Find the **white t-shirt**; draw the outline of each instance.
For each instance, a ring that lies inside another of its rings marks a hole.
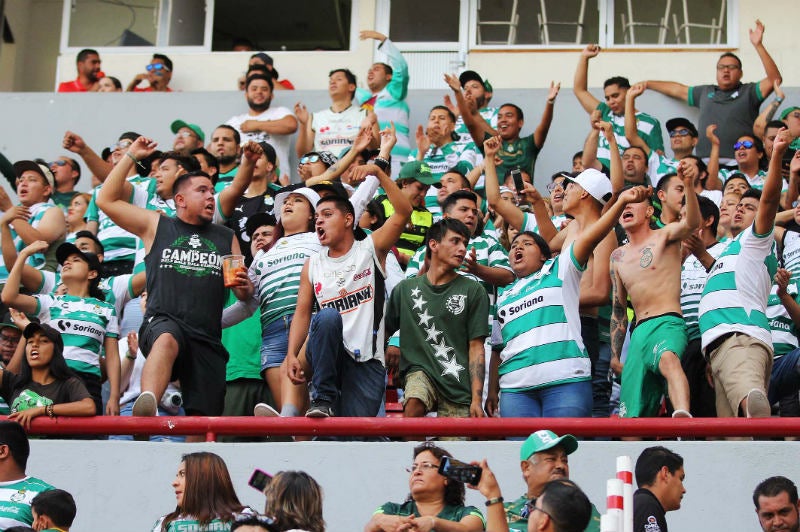
[[[243,144],[248,141],[262,142],[267,142],[272,145],[275,150],[278,159],[279,167],[283,169],[283,173],[289,173],[289,152],[292,135],[286,134],[287,135],[272,134],[260,131],[247,133],[241,132],[241,125],[244,121],[251,120],[265,121],[272,120],[278,120],[293,114],[287,107],[276,107],[270,108],[258,115],[243,114],[234,116],[225,123],[235,128],[241,134],[241,140]]]

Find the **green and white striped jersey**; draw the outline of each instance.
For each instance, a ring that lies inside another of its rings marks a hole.
[[[663,152],[664,148],[660,122],[655,117],[643,112],[636,112],[637,131],[639,135],[646,143],[651,150]],[[611,123],[619,149],[621,154],[624,149],[631,145],[625,136],[624,115],[615,115],[606,103],[600,102],[597,107],[602,113],[601,120]],[[598,133],[598,141],[597,158],[606,168],[610,168],[610,152],[608,142],[603,135]]]
[[[455,142],[451,142],[441,147],[430,146],[424,155],[423,160],[430,168],[432,174],[439,180],[450,168],[460,164],[466,172],[472,170],[481,156],[473,142],[465,145],[460,145]],[[437,201],[437,187],[429,187],[425,200],[425,206],[434,216],[441,215],[441,208]],[[408,159],[410,161],[416,160],[418,150],[413,150]]]
[[[21,526],[28,527],[34,522],[30,506],[32,501],[39,493],[53,489],[55,487],[35,477],[27,476],[22,479],[4,482],[0,482],[0,529],[5,530],[12,527]]]
[[[48,200],[47,202],[40,202],[29,207],[30,215],[28,222],[34,228],[38,227],[46,212],[50,209],[60,209],[52,201]],[[27,264],[39,269],[45,268],[47,261],[47,257],[42,253],[36,253],[28,259]],[[10,228],[16,250],[19,252],[27,246],[13,228],[13,221]],[[0,263],[0,283],[4,283],[7,278],[9,273],[4,264]],[[51,263],[51,268],[55,265]],[[55,245],[60,242],[54,242]]]
[[[34,295],[37,301],[36,314],[42,323],[49,323],[61,333],[64,344],[64,357],[69,367],[75,371],[100,376],[100,359],[105,337],[118,338],[119,330],[116,311],[111,304],[91,297],[85,298],[68,295],[55,296],[47,295]]]
[[[497,320],[501,328],[502,344],[494,347],[501,349],[499,373],[501,390],[505,392],[519,392],[572,382],[585,381],[591,379],[591,364],[581,336],[581,327],[578,307],[580,280],[586,265],[577,264],[571,245],[555,258],[547,261],[540,270],[500,290],[497,305]]]
[[[701,338],[698,319],[698,309],[703,289],[708,275],[705,268],[693,254],[689,254],[683,262],[681,272],[681,290],[680,301],[682,312],[686,325],[688,340],[690,341]],[[718,242],[706,250],[716,260],[725,248],[725,244]]]
[[[267,253],[260,252],[256,255],[249,269],[249,276],[255,287],[260,307],[262,329],[281,317],[294,314],[300,283],[302,268],[307,258],[318,253],[322,248],[315,232],[306,232],[280,238]]]
[[[94,221],[98,223],[98,229],[97,236],[104,248],[104,261],[109,262],[120,260],[130,261],[134,260],[137,237],[118,226],[102,211],[96,206],[96,198],[100,185],[92,191],[92,198],[87,209],[85,217],[88,222]],[[136,176],[127,180],[135,186],[142,182],[142,178]]]
[[[708,275],[702,294],[699,307],[699,323],[703,349],[720,336],[729,333],[744,333],[768,345],[772,344],[769,322],[766,315],[767,301],[777,267],[776,249],[773,229],[767,235],[756,235],[752,224],[734,238],[726,242],[725,247]]]

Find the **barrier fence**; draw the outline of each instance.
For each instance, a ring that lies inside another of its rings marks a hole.
[[[482,439],[492,439],[527,435],[539,429],[548,429],[560,434],[567,433],[582,437],[700,438],[705,437],[753,437],[762,438],[800,436],[800,418],[770,418],[752,419],[730,418],[693,418],[689,419],[649,418],[624,419],[616,418],[330,418],[196,417],[119,417],[102,416],[85,418],[58,417],[53,419],[40,417],[33,420],[29,433],[37,435],[184,435],[205,436],[206,441],[216,441],[217,436],[310,436],[391,437],[466,436]]]

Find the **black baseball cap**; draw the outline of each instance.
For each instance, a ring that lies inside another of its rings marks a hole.
[[[476,71],[470,70],[466,70],[459,75],[459,80],[460,84],[463,88],[466,83],[473,80],[478,82],[484,87],[486,91],[492,92],[492,88],[490,84],[483,79]]]
[[[668,132],[683,127],[690,131],[691,136],[698,137],[698,132],[695,126],[692,122],[687,119],[682,117],[672,118],[666,122],[666,128]]]
[[[248,236],[252,238],[253,233],[261,226],[275,226],[277,222],[275,218],[272,214],[261,212],[249,217],[245,225],[245,231]]]
[[[64,261],[70,256],[76,254],[80,256],[89,266],[89,269],[94,271],[101,272],[101,265],[96,255],[95,254],[82,252],[74,243],[66,242],[60,245],[56,250],[56,256],[58,263],[63,265]]]
[[[35,333],[40,333],[50,339],[53,343],[57,351],[63,353],[64,346],[62,337],[59,331],[58,331],[49,325],[36,322],[30,322],[23,331],[23,335],[26,340],[31,338]]]
[[[271,164],[275,165],[277,161],[277,156],[274,147],[270,144],[261,140],[258,144],[262,149],[267,159]]]

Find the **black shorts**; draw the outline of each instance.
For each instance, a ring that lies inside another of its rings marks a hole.
[[[161,334],[171,334],[180,348],[169,380],[180,379],[184,408],[188,415],[220,416],[223,411],[226,383],[226,366],[229,356],[221,342],[216,343],[194,336],[177,322],[167,316],[159,315],[145,318],[139,332],[139,347],[146,358],[155,342]]]

